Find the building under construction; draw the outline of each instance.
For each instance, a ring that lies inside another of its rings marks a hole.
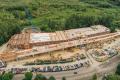
[[[5,57],[6,55],[8,60],[7,61],[16,59],[17,58],[22,58],[33,55],[44,53],[50,52],[52,51],[64,49],[76,46],[80,46],[85,44],[89,44],[97,42],[112,40],[113,39],[120,36],[120,34],[117,33],[119,32],[111,33],[110,34],[110,30],[104,26],[100,25],[96,25],[94,26],[83,28],[73,29],[61,31],[51,32],[47,33],[41,32],[39,30],[28,28],[23,30],[20,34],[16,34],[13,36],[11,38],[8,43],[8,47],[12,49],[13,51],[9,53],[3,54],[0,55],[0,58],[5,59],[6,59],[7,58]],[[9,57],[11,58],[8,58]]]
[[[80,39],[88,37],[97,36],[105,34],[110,33],[110,30],[107,28],[103,26],[99,25],[90,27],[86,28],[83,28],[73,29],[62,31],[58,31],[49,33],[45,33],[39,32],[34,30],[32,33],[32,31],[28,29],[24,30],[21,34],[16,34],[9,40],[8,45],[11,48],[25,49],[29,49],[32,48],[34,46],[40,46],[54,44],[58,44],[62,42],[66,42]]]

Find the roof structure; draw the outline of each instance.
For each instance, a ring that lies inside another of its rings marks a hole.
[[[36,43],[44,45],[43,44],[43,43],[56,42],[62,42],[75,39],[80,38],[82,38],[98,34],[101,34],[105,32],[105,33],[108,32],[109,34],[110,30],[109,29],[101,25],[95,25],[97,26],[93,26],[84,28],[73,29],[61,31],[51,32],[47,33],[37,32],[25,33],[17,34],[13,36],[12,37],[9,41],[9,43],[7,44],[11,45],[18,46],[16,47],[20,46],[32,44],[36,44]]]

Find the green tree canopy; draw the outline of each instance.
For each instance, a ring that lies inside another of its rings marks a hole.
[[[10,72],[6,73],[5,72],[2,76],[2,80],[12,80],[13,78],[13,74]]]
[[[56,80],[55,77],[51,76],[50,76],[48,80]]]
[[[32,76],[33,76],[32,72],[26,72],[25,74],[25,78],[22,80],[32,80]]]
[[[66,77],[62,77],[62,80],[66,80]]]
[[[120,62],[118,65],[115,73],[118,75],[120,75]]]
[[[38,74],[37,74],[34,80],[47,80],[47,79],[44,75]]]

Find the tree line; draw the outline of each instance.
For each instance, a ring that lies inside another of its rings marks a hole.
[[[36,74],[35,78],[33,79],[33,73],[31,72],[27,72],[24,74],[24,78],[22,80],[55,80],[57,79],[53,76],[51,76],[48,78],[45,76],[41,74]],[[13,80],[15,74],[14,74],[11,72],[2,72],[4,73],[0,74],[0,80]],[[63,76],[61,80],[66,80],[65,76],[64,78]]]

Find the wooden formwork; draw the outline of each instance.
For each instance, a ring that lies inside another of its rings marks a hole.
[[[8,45],[10,48],[22,48],[20,49],[24,48],[22,49],[26,48],[24,49],[30,48],[29,41],[30,37],[29,39],[30,35],[31,34],[26,33],[24,34],[17,34],[15,35],[9,40]]]
[[[88,37],[97,36],[105,34],[110,33],[110,29],[109,31],[108,28],[105,27],[100,25],[96,25],[98,26],[94,26],[85,28],[72,29],[63,31],[58,31],[50,33],[45,33],[45,34],[49,34],[50,40],[51,41],[46,41],[34,43],[35,42],[30,42],[31,37],[31,33],[32,33],[34,32],[25,33],[17,34],[12,37],[11,38],[8,43],[8,46],[12,47],[10,48],[15,48],[26,49],[31,48],[33,46],[40,46],[52,44],[56,44],[58,43],[65,42],[77,39],[84,38],[85,36]],[[42,34],[44,33],[37,32],[39,33],[34,33],[37,34]]]
[[[7,62],[10,61],[12,61],[16,59],[17,55],[18,54],[12,53],[2,53],[4,54],[0,54],[0,59]]]

